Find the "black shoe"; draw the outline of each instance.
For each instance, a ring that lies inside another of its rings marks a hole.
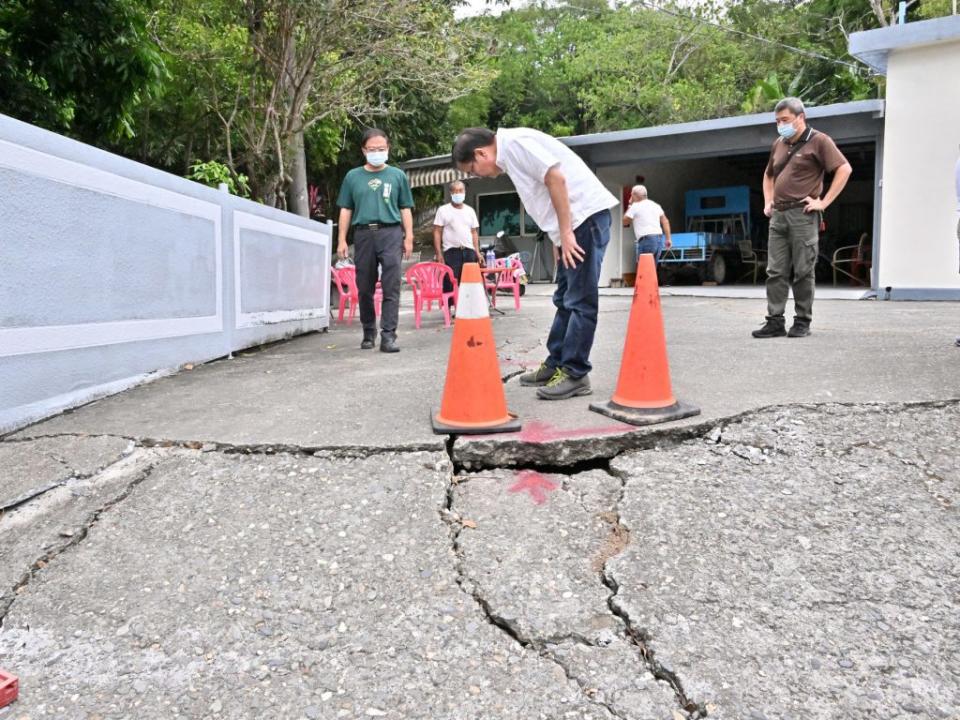
[[[537,390],[538,398],[546,400],[561,400],[583,395],[589,395],[592,391],[589,378],[586,374],[578,378],[573,378],[562,369],[557,369],[549,381]]]
[[[793,324],[787,333],[787,336],[791,338],[797,338],[809,336],[811,332],[809,323],[797,322]]]
[[[361,349],[373,349],[375,345],[376,336],[375,331],[373,334],[369,334],[365,333],[362,342],[360,346]]]
[[[397,345],[395,337],[381,334],[381,338],[380,351],[386,353],[396,353],[400,351],[400,347]]]
[[[786,335],[785,322],[782,317],[776,318],[768,317],[765,324],[760,329],[752,331],[753,338],[765,338],[782,337]]]
[[[555,374],[556,370],[545,363],[541,363],[539,367],[535,370],[521,375],[519,381],[522,386],[545,386]]]

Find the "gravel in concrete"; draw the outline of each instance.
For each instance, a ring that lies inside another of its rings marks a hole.
[[[714,432],[712,439],[689,442],[665,451],[627,454],[614,460],[612,468],[626,480],[625,496],[619,506],[622,523],[630,530],[632,543],[607,566],[619,589],[613,602],[648,641],[658,663],[678,677],[687,695],[710,709],[710,718],[957,718],[960,714],[960,567],[957,486],[960,475],[960,407],[955,403],[937,407],[866,407],[787,408],[763,412]]]
[[[450,526],[444,519],[450,468],[445,454],[384,454],[357,461],[282,455],[269,457],[152,450],[167,454],[123,502],[100,514],[82,542],[64,551],[33,577],[7,612],[0,635],[0,662],[18,672],[22,691],[13,717],[101,718],[300,718],[613,718],[607,709],[593,699],[555,662],[519,644],[490,622],[474,598],[461,589]]]

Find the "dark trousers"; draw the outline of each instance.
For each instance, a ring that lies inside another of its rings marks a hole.
[[[660,256],[662,249],[662,236],[658,234],[642,236],[636,240],[636,249],[637,261],[639,262],[640,255],[645,254],[654,254],[655,263],[659,261]]]
[[[557,271],[557,288],[553,297],[553,302],[557,309],[547,342],[549,354],[546,364],[554,368],[563,368],[571,377],[578,378],[588,374],[592,368],[589,359],[598,319],[598,282],[604,254],[610,238],[610,212],[605,210],[588,217],[574,232],[577,242],[584,252],[584,258],[573,268],[567,268],[559,261]]]
[[[374,295],[378,278],[378,266],[383,297],[381,309],[381,330],[383,335],[395,338],[398,322],[401,282],[401,265],[403,253],[403,228],[398,225],[374,229],[357,227],[354,231],[354,259],[359,299],[360,318],[365,336],[376,336],[376,321]]]
[[[451,248],[443,251],[443,259],[445,264],[451,268],[458,283],[461,281],[462,269],[464,264],[477,262],[477,256],[475,251],[470,248],[460,247],[462,248]],[[449,279],[445,277],[443,284],[444,293],[453,291],[453,286]],[[451,298],[448,303],[452,308],[455,302]]]
[[[809,324],[812,318],[815,283],[815,268],[818,252],[820,212],[805,213],[802,207],[782,211],[774,210],[769,223],[768,256],[766,290],[768,305],[768,318],[783,318],[788,293],[792,288],[795,308],[795,320]]]

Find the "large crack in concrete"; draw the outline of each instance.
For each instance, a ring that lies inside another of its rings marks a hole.
[[[583,472],[600,469],[619,481],[620,489],[614,507],[596,515],[610,525],[610,535],[597,557],[590,563],[600,583],[608,589],[607,608],[622,628],[622,637],[634,647],[641,667],[656,681],[666,683],[671,689],[684,716],[690,720],[706,718],[708,714],[706,705],[689,698],[679,677],[659,662],[649,645],[650,639],[635,626],[625,609],[616,603],[619,586],[606,564],[630,543],[630,531],[621,523],[619,505],[626,491],[627,478],[613,472],[607,461],[596,460],[560,468],[549,466],[528,466],[523,469],[573,476]],[[489,622],[521,647],[531,650],[560,667],[568,679],[576,684],[587,698],[622,720],[630,720],[631,716],[611,702],[604,702],[597,697],[602,688],[595,687],[587,680],[579,676],[571,665],[551,651],[549,647],[572,643],[594,648],[602,647],[596,640],[575,632],[539,637],[525,635],[517,623],[499,614],[477,585],[469,588],[465,565],[466,559],[459,541],[463,529],[470,526],[458,513],[455,506],[455,488],[461,483],[480,476],[475,474],[465,479],[455,469],[447,489],[446,503],[440,513],[442,521],[448,526],[456,562],[456,581],[462,592],[472,598]],[[586,513],[592,512],[582,496],[577,496],[578,502]],[[569,487],[563,487],[566,492],[573,492]]]
[[[459,542],[459,538],[465,524],[454,508],[454,491],[458,482],[456,474],[452,474],[447,490],[445,506],[440,510],[441,521],[447,525],[450,533],[452,549],[455,557],[456,582],[461,591],[473,600],[481,610],[490,625],[498,629],[522,648],[535,652],[541,657],[554,663],[563,670],[565,677],[576,684],[587,698],[605,708],[611,715],[622,720],[629,720],[628,716],[623,714],[609,704],[598,701],[586,682],[576,676],[568,666],[548,651],[544,640],[525,637],[515,623],[497,614],[488,600],[477,590],[468,588],[464,567],[465,557]],[[554,645],[572,638],[554,638]],[[583,638],[576,638],[581,642],[590,642]]]
[[[598,569],[600,580],[610,591],[607,602],[610,612],[622,622],[626,637],[636,648],[639,657],[651,675],[657,680],[666,682],[672,689],[681,708],[691,720],[708,717],[706,703],[700,703],[688,696],[678,675],[658,661],[649,644],[652,639],[635,625],[626,609],[617,602],[620,586],[613,574],[607,567],[608,561],[625,548],[625,543],[617,552],[603,559],[603,563]],[[624,474],[618,473],[612,468],[607,468],[610,475],[620,480],[621,488],[616,505],[609,513],[613,536],[621,537],[625,535],[629,538],[629,529],[622,524],[619,508],[626,492],[628,477]]]
[[[140,484],[150,477],[156,464],[152,462],[140,470],[119,490],[98,507],[88,513],[79,526],[72,530],[59,533],[59,541],[50,546],[30,564],[28,568],[13,585],[11,589],[0,595],[0,628],[2,628],[6,616],[15,602],[17,597],[30,583],[36,576],[59,557],[84,541],[103,514],[126,500]],[[124,460],[120,460],[109,465],[94,475],[90,479],[116,468]],[[132,458],[128,455],[127,460]]]
[[[0,519],[6,513],[17,509],[30,502],[39,498],[48,493],[69,483],[91,479],[104,472],[127,457],[135,450],[136,443],[133,439],[116,436],[88,436],[80,434],[65,434],[60,437],[111,437],[128,440],[132,443],[122,455],[106,463],[86,472],[79,470],[68,460],[51,451],[44,451],[42,455],[64,466],[69,474],[61,479],[39,486],[0,505]],[[27,439],[2,441],[5,445],[12,442],[27,442]],[[51,438],[56,436],[46,436]]]

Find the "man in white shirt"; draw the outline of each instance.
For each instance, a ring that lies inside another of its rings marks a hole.
[[[463,264],[477,262],[483,265],[483,260],[479,250],[478,219],[473,208],[465,204],[465,184],[457,179],[448,185],[452,202],[439,207],[435,217],[433,231],[433,242],[437,262],[443,262],[452,269],[455,278],[460,282]],[[449,292],[453,289],[452,283],[445,277],[444,282],[444,291]],[[453,308],[453,299],[448,302]]]
[[[459,170],[482,177],[509,176],[526,211],[554,243],[554,257],[558,259],[557,287],[552,300],[557,309],[547,341],[548,357],[537,370],[521,376],[521,385],[538,387],[538,397],[549,401],[589,394],[591,390],[588,374],[592,368],[589,360],[598,318],[598,281],[604,253],[610,238],[611,208],[619,203],[574,152],[556,139],[536,130],[525,128],[500,129],[495,133],[485,128],[470,128],[459,133],[452,149],[452,159]]]
[[[647,189],[643,184],[633,186],[631,194],[631,202],[623,218],[624,228],[632,224],[636,242],[636,252],[638,261],[641,254],[653,254],[658,261],[663,249],[669,249],[672,245],[670,224],[660,205],[649,199]],[[661,230],[664,240],[661,246]]]

